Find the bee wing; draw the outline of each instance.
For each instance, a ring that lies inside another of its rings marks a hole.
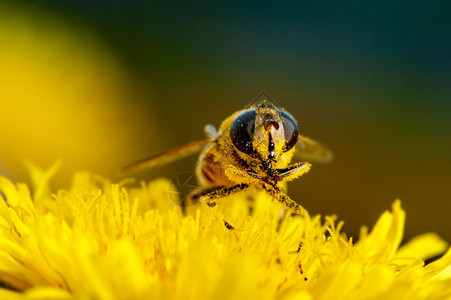
[[[212,139],[206,139],[208,140],[195,141],[176,148],[174,148],[166,152],[138,161],[127,166],[123,168],[119,171],[119,174],[126,174],[137,170],[151,168],[172,162],[194,154],[199,151],[207,144],[212,142]]]
[[[329,150],[323,145],[316,141],[310,138],[300,135],[299,135],[294,156],[296,159],[303,160],[310,162],[327,163],[333,160],[333,153]]]

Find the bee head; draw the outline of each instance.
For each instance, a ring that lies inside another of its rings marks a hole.
[[[236,149],[241,152],[250,155],[256,155],[264,159],[275,160],[283,153],[288,151],[294,147],[298,138],[298,129],[297,124],[293,117],[285,111],[278,109],[270,103],[266,102],[265,101],[253,108],[244,111],[236,117],[231,126],[230,131],[231,141]]]

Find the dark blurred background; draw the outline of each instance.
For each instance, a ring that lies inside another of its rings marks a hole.
[[[0,5],[1,79],[4,85],[0,93],[2,142],[0,165],[3,173],[17,180],[26,180],[26,171],[21,162],[24,157],[47,168],[59,157],[63,162],[59,175],[52,183],[56,186],[67,186],[73,171],[85,168],[114,179],[115,170],[133,161],[203,137],[203,128],[206,123],[218,126],[223,119],[251,102],[264,90],[298,120],[301,133],[325,143],[335,154],[335,161],[326,165],[314,164],[309,174],[290,184],[288,193],[314,214],[337,214],[345,223],[345,231],[356,237],[362,224],[372,226],[380,214],[398,197],[407,213],[406,238],[428,231],[435,231],[450,242],[451,186],[451,159],[449,153],[451,146],[451,78],[449,1],[300,1],[287,3],[263,1],[184,2],[178,1],[31,1],[5,2]],[[194,169],[195,157],[162,168],[138,174],[138,178],[148,180],[160,176],[171,177],[178,173]]]

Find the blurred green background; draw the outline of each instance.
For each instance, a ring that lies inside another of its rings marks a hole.
[[[449,1],[313,1],[282,2],[254,1],[189,2],[173,1],[13,1],[0,3],[0,140],[0,172],[16,180],[26,181],[28,175],[21,161],[26,158],[43,167],[48,167],[59,158],[64,162],[58,176],[52,181],[55,187],[68,186],[73,171],[87,169],[116,180],[115,171],[128,163],[188,142],[204,138],[203,126],[208,123],[218,126],[223,119],[251,102],[264,90],[298,120],[301,133],[325,143],[336,153],[333,163],[325,165],[314,164],[309,174],[289,185],[289,194],[314,214],[337,214],[345,223],[344,231],[356,237],[362,224],[373,225],[379,215],[398,197],[407,213],[406,238],[428,231],[435,231],[450,242],[451,188],[451,133],[451,78]],[[147,180],[160,176],[171,177],[178,173],[194,170],[195,157],[162,168],[138,174],[139,178]]]

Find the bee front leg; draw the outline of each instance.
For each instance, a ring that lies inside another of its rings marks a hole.
[[[203,202],[207,204],[208,206],[212,207],[216,205],[216,199],[228,196],[241,191],[248,187],[248,184],[242,183],[237,185],[229,186],[220,186],[209,188],[203,189],[190,195],[189,198],[191,201],[191,203]]]
[[[188,200],[192,203],[203,202],[207,204],[208,206],[213,207],[216,205],[216,199],[228,196],[241,191],[249,186],[243,183],[232,186],[220,186],[209,188],[204,189],[194,193],[189,196]],[[224,225],[228,230],[234,230],[235,228],[229,223],[223,219]]]
[[[293,200],[276,186],[266,183],[262,183],[263,189],[280,202],[286,207],[295,213],[303,216],[306,218],[310,218],[307,210]]]
[[[290,181],[295,179],[299,177],[308,172],[311,166],[311,164],[307,162],[299,162],[285,169],[277,169],[277,173],[280,178],[281,181]]]

